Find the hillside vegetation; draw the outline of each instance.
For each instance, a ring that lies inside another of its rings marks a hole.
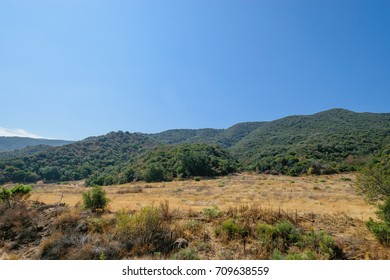
[[[294,175],[307,174],[327,174],[357,170],[376,153],[390,143],[390,114],[356,113],[341,109],[333,109],[308,116],[292,116],[269,122],[251,122],[237,124],[227,129],[201,129],[197,130],[183,129],[171,130],[155,134],[148,134],[121,132],[112,132],[103,136],[89,138],[66,146],[43,149],[30,154],[16,153],[0,160],[0,183],[12,182],[33,182],[42,179],[46,181],[61,181],[87,179],[90,184],[103,184],[124,183],[132,180],[167,180],[197,176],[219,176],[239,169],[265,173]],[[183,152],[191,154],[198,167],[181,171],[179,166],[183,161]],[[147,174],[151,169],[156,176],[152,179],[148,178]],[[225,171],[220,172],[221,165]],[[187,146],[181,144],[192,144]],[[198,146],[193,144],[203,144]]]
[[[126,132],[117,132],[98,137],[93,137],[68,145],[47,149],[29,156],[12,158],[0,162],[0,182],[33,182],[38,180],[53,181],[60,181],[77,180],[87,178],[92,175],[120,168],[128,162],[132,161],[139,155],[153,146],[145,136],[138,134],[133,134]]]

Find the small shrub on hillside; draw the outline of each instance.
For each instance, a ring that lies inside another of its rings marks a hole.
[[[242,225],[238,224],[235,220],[231,219],[228,219],[224,221],[221,226],[221,233],[226,236],[228,240],[231,240],[235,238],[240,237],[243,233],[244,229],[243,229]]]
[[[209,220],[215,218],[219,217],[221,214],[221,213],[220,209],[216,206],[212,207],[214,208],[205,208],[203,209],[203,213]]]
[[[101,234],[106,232],[109,231],[111,224],[112,226],[112,221],[108,219],[92,217],[93,218],[89,218],[87,222],[88,222],[88,230],[91,232],[95,233],[99,233]]]
[[[29,195],[29,194],[32,190],[32,186],[28,185],[19,184],[14,187],[9,189],[9,188],[2,187],[0,190],[0,203],[6,202],[9,207],[11,206],[11,200],[20,200],[24,198]]]
[[[309,233],[301,235],[299,240],[297,244],[299,248],[305,249],[305,248],[311,251],[316,253],[323,258],[328,259],[332,259],[337,257],[338,249],[334,240],[329,234],[323,232],[315,233],[313,229]]]
[[[196,220],[190,220],[186,222],[185,227],[187,229],[193,232],[194,233],[199,232],[203,227],[202,223],[200,221]]]
[[[173,249],[173,242],[170,236],[174,235],[168,226],[167,221],[164,221],[161,215],[159,208],[152,206],[148,206],[143,208],[137,213],[131,215],[124,212],[119,213],[117,217],[117,224],[116,229],[118,238],[127,249],[132,249],[132,253],[135,254],[141,255],[158,252],[164,253]]]
[[[268,253],[269,258],[274,259],[329,259],[342,258],[341,252],[334,240],[329,234],[323,232],[315,233],[312,229],[309,233],[305,233],[296,228],[290,221],[282,220],[273,225],[263,224],[257,224],[257,230],[258,236],[263,245],[263,249]]]
[[[99,211],[103,211],[106,207],[108,204],[109,200],[106,196],[106,194],[104,190],[99,186],[95,186],[92,190],[87,192],[83,193],[83,205],[85,209],[89,209],[93,212]]]
[[[262,242],[265,249],[269,252],[276,248],[282,252],[286,252],[290,245],[296,243],[299,239],[299,233],[296,227],[290,222],[286,220],[283,220],[278,222],[273,226],[265,224],[257,224],[257,230],[259,238]]]
[[[6,202],[9,207],[10,207],[10,199],[12,195],[12,193],[10,189],[6,188],[4,188],[4,187],[0,189],[0,201],[1,203]]]

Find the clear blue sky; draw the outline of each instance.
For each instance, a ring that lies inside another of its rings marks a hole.
[[[0,5],[0,131],[22,131],[45,137],[75,140],[119,130],[152,133],[174,128],[226,128],[238,122],[271,120],[294,114],[309,114],[336,107],[361,112],[390,112],[390,1],[326,0],[284,0],[243,1],[220,0],[135,1],[127,0],[34,0],[1,0]]]

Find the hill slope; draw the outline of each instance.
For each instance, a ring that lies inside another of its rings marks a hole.
[[[59,147],[52,147],[32,155],[18,158],[17,157],[0,161],[0,183],[9,181],[20,182],[29,182],[41,179],[48,181],[58,181],[77,180],[89,177],[92,174],[98,173],[108,169],[121,168],[123,165],[137,157],[138,155],[154,146],[144,135],[140,134],[125,132],[113,132],[106,135],[97,137],[92,137],[67,145]]]
[[[4,159],[0,161],[0,183],[11,181],[19,182],[43,179],[48,181],[71,180],[93,177],[106,184],[141,178],[133,173],[138,169],[143,170],[142,164],[147,162],[148,152],[162,145],[169,145],[159,150],[161,164],[164,165],[164,155],[180,153],[180,148],[169,148],[170,145],[202,143],[207,145],[203,147],[204,151],[215,149],[223,149],[221,153],[227,158],[231,156],[240,163],[241,169],[295,175],[306,173],[315,174],[331,173],[355,170],[369,158],[390,143],[390,114],[356,113],[341,109],[334,109],[311,115],[303,116],[292,116],[269,122],[254,122],[237,124],[227,129],[171,130],[155,134],[146,134],[123,132],[112,132],[103,136],[89,138],[66,146],[46,148],[31,155],[23,153],[14,155],[14,159]],[[187,146],[193,152],[197,152],[198,146]]]
[[[286,169],[291,170],[292,164],[296,167],[299,162],[303,165],[291,173],[306,171],[304,170],[309,167],[308,160],[310,165],[327,164],[342,171],[343,168],[348,168],[362,162],[369,156],[377,152],[390,142],[390,114],[356,113],[341,109],[334,109],[307,116],[291,116],[267,123],[253,131],[231,148],[232,153],[245,165],[263,171],[270,169],[275,169],[280,172],[287,173]]]

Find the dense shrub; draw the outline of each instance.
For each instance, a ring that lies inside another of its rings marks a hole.
[[[244,230],[242,225],[241,225],[236,221],[232,219],[228,219],[224,221],[223,221],[220,229],[222,234],[223,234],[228,238],[226,239],[231,240],[237,237],[241,237],[241,234],[242,236]]]
[[[189,178],[200,179],[201,176],[218,176],[230,174],[237,170],[237,163],[226,150],[218,146],[203,144],[182,144],[180,145],[168,145],[160,146],[150,151],[136,163],[138,171],[142,176],[143,180],[151,182],[170,180],[177,178]]]
[[[99,186],[95,186],[91,190],[84,193],[83,194],[83,205],[85,209],[89,209],[93,212],[99,211],[103,211],[106,207],[108,204],[109,200],[106,196],[106,194],[104,190]]]
[[[0,203],[5,202],[6,202],[9,207],[11,206],[11,200],[20,200],[29,195],[29,194],[32,190],[32,186],[28,185],[18,184],[20,185],[17,185],[12,188],[6,188],[4,187],[0,188]]]
[[[358,177],[356,186],[358,191],[366,197],[368,201],[378,207],[377,214],[378,218],[383,222],[376,222],[371,219],[366,223],[368,229],[376,236],[380,243],[390,246],[390,146],[388,146],[370,162],[367,165],[360,173]]]
[[[390,246],[390,225],[386,223],[382,222],[376,222],[372,219],[370,218],[366,223],[367,228],[372,232],[381,244],[388,246]]]

